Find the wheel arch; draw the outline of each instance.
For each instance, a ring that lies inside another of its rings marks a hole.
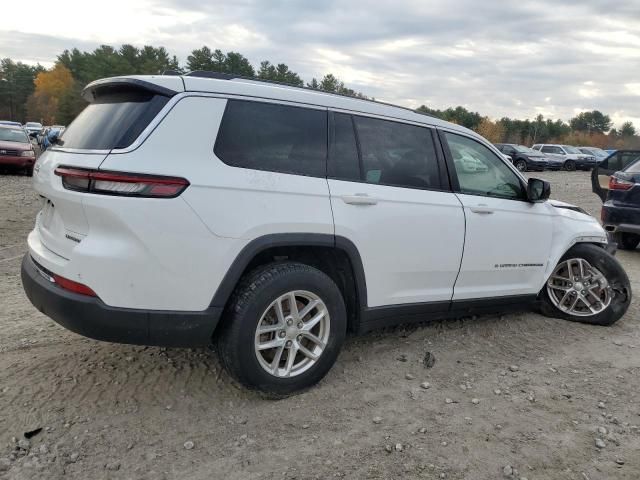
[[[261,265],[281,260],[298,261],[317,268],[325,273],[337,283],[343,295],[347,309],[349,330],[357,332],[362,311],[366,308],[367,302],[366,281],[362,261],[357,247],[348,238],[327,234],[303,233],[285,233],[281,234],[271,234],[255,238],[244,247],[235,258],[213,296],[210,306],[226,308],[232,294],[241,278],[248,272]]]

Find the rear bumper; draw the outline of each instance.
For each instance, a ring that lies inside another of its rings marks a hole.
[[[19,168],[25,168],[31,166],[35,164],[35,157],[8,156],[0,156],[0,166],[7,166]]]
[[[93,339],[126,344],[183,347],[205,346],[211,343],[212,336],[222,314],[222,307],[211,307],[204,311],[193,312],[132,309],[110,307],[97,298],[78,294],[64,290],[44,277],[28,253],[23,259],[21,271],[23,287],[28,298],[36,308],[64,327],[76,333]]]

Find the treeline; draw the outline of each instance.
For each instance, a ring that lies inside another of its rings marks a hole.
[[[83,88],[93,80],[112,76],[136,74],[157,74],[168,71],[179,72],[205,70],[279,82],[299,86],[305,85],[301,77],[284,63],[274,64],[267,60],[261,62],[257,69],[241,54],[233,51],[225,53],[218,49],[212,50],[206,46],[192,51],[183,68],[175,56],[170,55],[165,48],[148,46],[137,48],[131,45],[123,45],[118,49],[104,45],[91,52],[77,50],[66,50],[58,56],[54,66],[48,70],[39,65],[32,66],[6,58],[0,61],[0,119],[9,119],[22,122],[31,121],[40,121],[45,124],[68,124],[86,105],[80,94]],[[306,86],[311,88],[363,98],[363,94],[347,87],[337,77],[329,73],[319,80],[314,77]]]
[[[319,80],[314,78],[307,83],[287,65],[264,60],[256,68],[240,53],[232,51],[225,53],[218,49],[212,50],[206,46],[192,51],[184,65],[163,47],[122,45],[119,49],[104,45],[92,51],[66,50],[58,56],[53,67],[48,70],[39,65],[32,66],[6,58],[0,61],[0,119],[10,119],[22,122],[39,121],[45,124],[68,124],[86,105],[79,92],[93,80],[112,76],[134,74],[157,74],[168,71],[180,72],[205,70],[279,82],[362,98],[366,96],[349,88],[330,72]],[[601,147],[634,148],[640,147],[640,140],[631,121],[624,123],[619,130],[613,129],[610,117],[597,110],[581,113],[569,121],[546,119],[540,114],[533,121],[505,118],[494,120],[460,106],[443,110],[432,109],[424,105],[416,110],[472,129],[494,142],[520,143],[527,145],[551,142],[592,145]]]
[[[640,148],[640,138],[636,134],[636,130],[632,122],[624,122],[619,129],[614,128],[610,117],[597,110],[589,112],[582,112],[567,123],[561,120],[545,119],[543,115],[539,115],[533,120],[522,120],[505,117],[495,121],[477,112],[472,112],[461,106],[444,110],[438,110],[422,105],[416,111],[430,115],[464,126],[477,132],[494,143],[515,143],[530,146],[536,143],[557,143],[573,145],[588,145],[603,148]]]

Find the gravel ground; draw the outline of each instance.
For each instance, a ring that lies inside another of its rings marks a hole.
[[[203,478],[250,479],[363,478],[530,479],[637,479],[640,475],[640,332],[637,299],[623,319],[610,328],[584,326],[527,313],[449,321],[349,338],[334,368],[321,384],[304,394],[272,402],[234,386],[210,351],[134,347],[96,342],[68,332],[36,311],[23,295],[19,273],[20,256],[40,202],[24,176],[0,176],[0,411],[0,478],[143,479]],[[553,197],[577,204],[597,215],[600,203],[590,190],[587,172],[547,172],[535,175],[552,181]],[[617,253],[635,286],[640,278],[639,251]],[[436,360],[431,368],[424,367],[425,354]],[[43,429],[27,440],[24,433]]]

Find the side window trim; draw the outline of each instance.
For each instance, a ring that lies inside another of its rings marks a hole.
[[[464,194],[461,189],[457,173],[453,161],[453,157],[446,138],[445,132],[467,138],[468,139],[488,148],[491,152],[495,156],[514,173],[520,184],[524,192],[526,192],[527,185],[526,185],[517,169],[509,162],[501,156],[497,155],[486,145],[480,142],[476,139],[462,132],[446,129],[438,129],[438,133],[445,155],[447,163],[447,168],[450,173],[450,178],[454,193]],[[527,202],[526,198],[510,198],[487,196],[487,198],[500,198],[500,199],[516,201]],[[475,195],[479,197],[483,195]]]

